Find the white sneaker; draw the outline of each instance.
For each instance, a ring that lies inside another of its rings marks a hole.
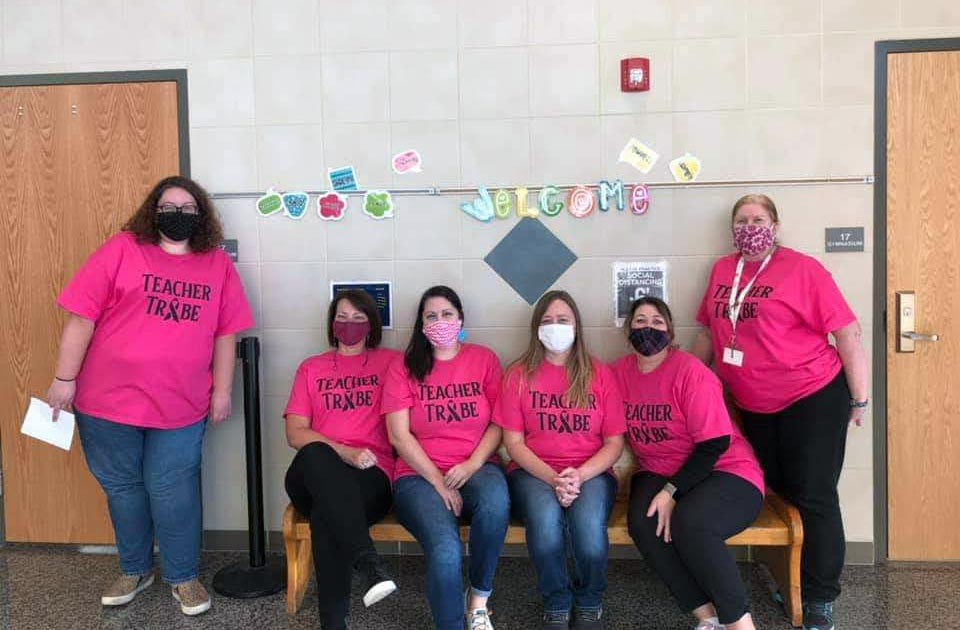
[[[490,620],[489,614],[486,608],[471,610],[467,615],[468,626],[469,630],[494,630],[494,626]]]

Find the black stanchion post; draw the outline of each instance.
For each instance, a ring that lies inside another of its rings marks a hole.
[[[217,593],[234,598],[254,598],[275,594],[284,588],[286,571],[282,560],[278,555],[268,558],[265,549],[265,539],[261,450],[260,416],[259,365],[260,346],[258,337],[247,337],[238,342],[237,347],[243,370],[245,439],[248,515],[249,563],[240,562],[222,569],[214,576],[213,587]]]

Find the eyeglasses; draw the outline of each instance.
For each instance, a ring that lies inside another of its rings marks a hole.
[[[198,214],[198,208],[196,204],[189,203],[181,206],[177,206],[169,203],[157,206],[157,210],[161,213],[173,213],[177,212],[189,215],[194,215]]]

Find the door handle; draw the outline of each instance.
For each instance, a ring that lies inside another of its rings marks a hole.
[[[935,342],[939,341],[940,337],[938,334],[924,334],[913,332],[904,332],[901,337],[914,341],[920,341]]]
[[[937,342],[940,338],[939,334],[929,334],[919,333],[915,331],[917,315],[917,302],[915,293],[911,291],[896,291],[897,320],[897,352],[904,353],[915,353],[915,342]]]

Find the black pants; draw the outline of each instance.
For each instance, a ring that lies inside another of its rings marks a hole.
[[[348,613],[353,569],[357,559],[376,552],[367,529],[383,518],[391,506],[391,486],[388,478],[379,468],[373,467],[362,471],[343,462],[332,448],[322,443],[310,443],[299,450],[286,474],[285,487],[296,510],[310,519],[312,548],[317,582],[321,627],[325,630],[341,630],[346,628],[345,620]]]
[[[726,539],[749,527],[759,514],[763,501],[762,493],[751,483],[735,475],[714,471],[709,477],[679,498],[671,518],[671,544],[656,536],[657,516],[646,517],[651,500],[663,488],[667,478],[642,471],[632,477],[628,518],[628,531],[644,558],[669,588],[683,610],[690,612],[708,603],[714,603],[721,625],[738,621],[747,611],[747,594],[735,561],[725,543]]]
[[[850,392],[842,370],[836,378],[818,392],[799,400],[781,412],[770,414],[757,414],[742,410],[744,432],[753,447],[765,474],[766,484],[799,509],[804,530],[802,557],[802,597],[804,601],[833,602],[840,593],[839,581],[845,558],[845,540],[837,486],[843,464],[848,429]]]

